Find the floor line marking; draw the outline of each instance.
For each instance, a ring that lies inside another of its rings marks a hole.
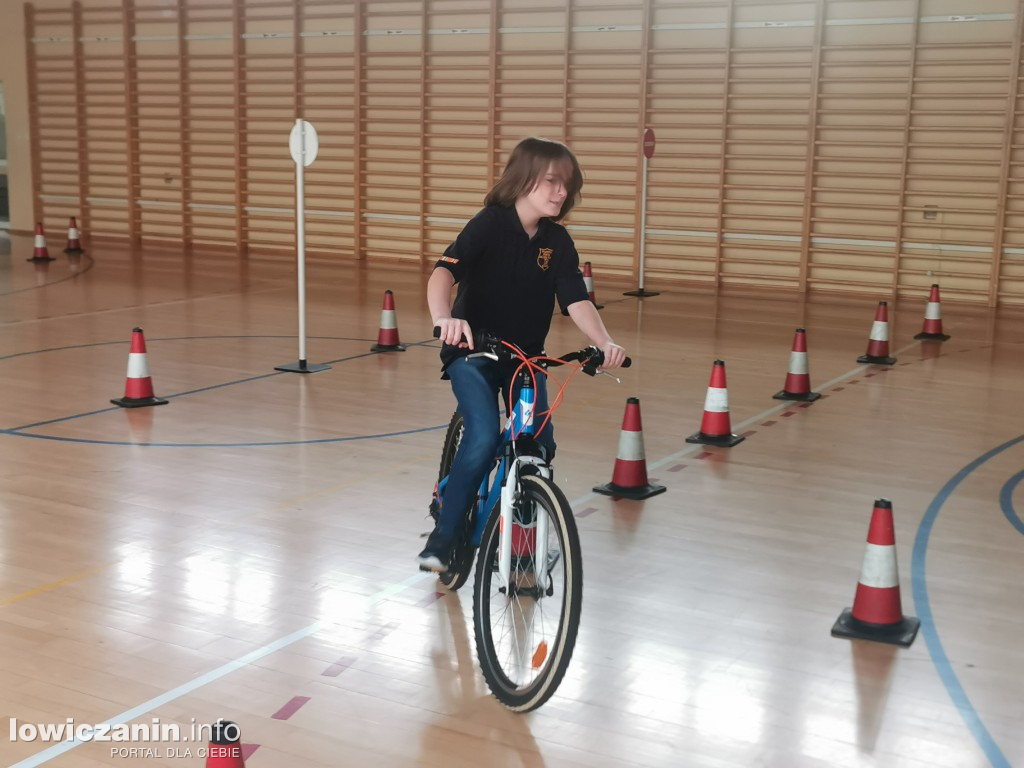
[[[195,691],[267,656],[334,625],[336,623],[317,621],[226,663],[177,687],[150,699],[105,721],[100,725],[107,726],[122,725]],[[33,768],[46,763],[87,742],[76,739],[72,741],[61,742],[14,764],[8,768]],[[417,573],[400,582],[391,585],[366,598],[364,609],[370,608],[397,593],[425,579],[427,574]]]
[[[914,604],[921,622],[921,630],[934,666],[953,703],[975,740],[984,752],[993,768],[1012,768],[1011,764],[991,735],[971,702],[957,676],[940,640],[931,607],[928,593],[926,567],[931,534],[936,520],[943,506],[962,481],[983,464],[1009,448],[1024,441],[1023,434],[983,454],[968,464],[948,480],[929,505],[919,525],[913,546],[911,572]]]

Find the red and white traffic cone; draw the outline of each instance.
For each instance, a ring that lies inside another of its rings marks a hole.
[[[122,407],[131,408],[167,404],[168,400],[155,397],[152,381],[147,364],[145,339],[141,328],[133,328],[126,378],[125,393],[123,398],[110,400],[114,404]]]
[[[615,497],[639,500],[664,492],[666,487],[649,483],[647,473],[643,441],[639,399],[631,396],[627,401],[621,431],[617,455],[611,482],[604,485],[594,487],[593,491]]]
[[[584,263],[582,272],[585,286],[590,300],[597,309],[602,309],[603,305],[598,304],[595,297],[594,285],[591,262],[588,261]]]
[[[820,393],[811,391],[808,367],[806,332],[804,328],[796,328],[786,379],[783,390],[773,395],[774,399],[813,402],[821,397]]]
[[[405,346],[400,343],[399,338],[393,294],[391,290],[385,290],[377,343],[371,346],[371,351],[377,352],[384,351],[405,351]]]
[[[49,255],[45,239],[43,227],[42,223],[37,223],[35,230],[33,256],[26,260],[35,262],[46,261],[51,261],[55,259]]]
[[[63,250],[67,254],[82,254],[84,252],[81,246],[80,235],[75,217],[70,217],[66,248]]]
[[[727,388],[724,360],[715,360],[713,366],[707,392],[700,431],[686,438],[686,442],[724,447],[731,447],[743,441],[745,437],[731,433]]]
[[[240,729],[236,723],[220,719],[211,726],[211,735],[207,752],[205,768],[245,768],[242,745],[240,741]]]
[[[889,352],[888,310],[886,301],[880,301],[869,336],[869,343],[866,354],[858,358],[856,362],[863,363],[891,365],[896,362],[896,358],[890,357]]]
[[[943,333],[940,302],[939,285],[934,283],[930,289],[930,294],[926,307],[922,331],[913,338],[920,340],[935,340],[944,341],[951,337]]]
[[[920,625],[919,619],[902,615],[894,532],[892,505],[888,499],[877,499],[874,505],[860,579],[858,583],[852,609],[844,610],[831,629],[832,636],[872,640],[909,647],[915,638]]]

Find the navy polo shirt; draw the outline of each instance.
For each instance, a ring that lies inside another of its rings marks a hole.
[[[589,298],[579,266],[579,257],[572,239],[564,227],[546,218],[540,219],[537,233],[530,239],[524,229],[514,206],[491,205],[480,211],[465,227],[435,265],[450,270],[459,287],[452,309],[452,317],[467,320],[474,331],[487,330],[519,346],[529,355],[542,354],[550,325],[556,297],[563,311],[572,304]],[[440,355],[445,366],[458,356],[470,352],[445,344]]]

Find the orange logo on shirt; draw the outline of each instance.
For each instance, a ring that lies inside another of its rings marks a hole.
[[[537,259],[537,263],[541,270],[545,271],[549,268],[551,259],[553,254],[553,250],[549,248],[540,248]]]

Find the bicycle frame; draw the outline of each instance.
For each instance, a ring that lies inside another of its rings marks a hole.
[[[548,479],[552,477],[551,467],[540,457],[515,453],[515,441],[525,436],[532,441],[535,429],[534,420],[535,390],[528,378],[518,386],[517,404],[510,415],[506,413],[506,423],[494,459],[494,464],[482,480],[477,497],[477,515],[470,541],[472,548],[478,548],[485,527],[496,506],[500,504],[499,573],[502,585],[507,589],[511,570],[513,543],[514,509],[519,497],[519,477],[524,466],[536,467],[533,471]],[[545,570],[546,562],[545,558],[534,558],[536,580],[543,588],[547,588],[549,576]],[[535,542],[547,542],[548,519],[542,515],[534,522]],[[449,478],[445,477],[438,483],[438,494],[442,497]]]

